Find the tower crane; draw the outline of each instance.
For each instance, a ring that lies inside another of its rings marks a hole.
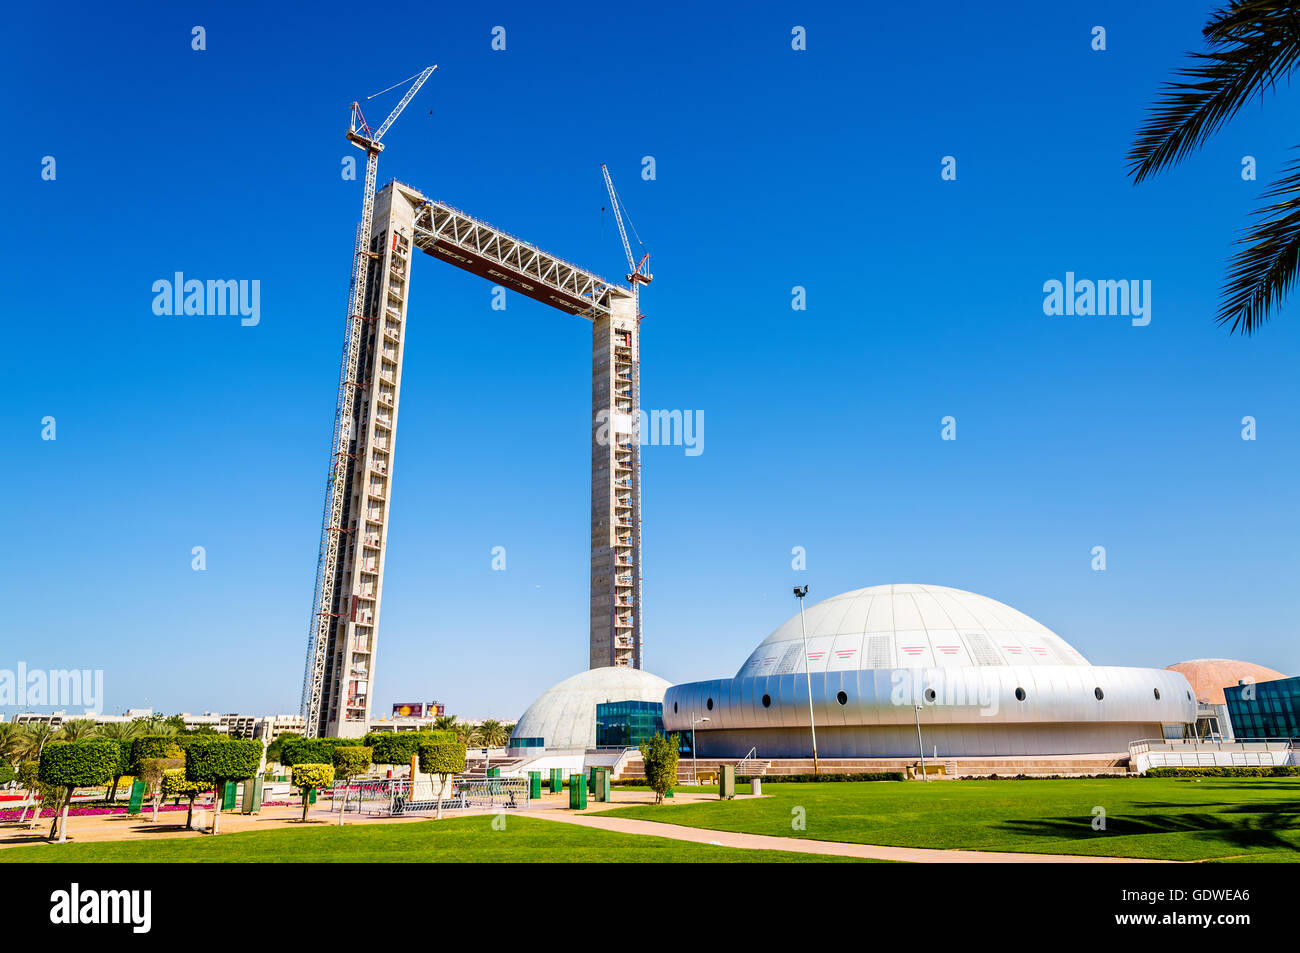
[[[369,248],[374,213],[378,158],[384,147],[382,137],[437,68],[436,64],[370,97],[377,96],[413,79],[403,97],[379,128],[372,133],[357,102],[353,102],[347,139],[366,153],[366,171],[361,220],[356,233],[349,302],[326,494],[301,705],[306,737],[317,737],[322,727],[322,702],[330,635],[339,613],[335,605],[342,536],[347,531],[343,524],[353,433],[358,364],[363,335],[369,264],[372,254]]]
[[[650,284],[653,278],[648,269],[649,252],[645,252],[639,261],[634,258],[620,209],[622,204],[613,185],[612,179],[606,165],[602,163],[601,169],[610,199],[618,229],[630,272],[626,277],[631,284],[635,295],[639,284]]]

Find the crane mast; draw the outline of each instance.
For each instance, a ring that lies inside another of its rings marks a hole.
[[[355,398],[359,387],[358,366],[366,317],[365,312],[370,264],[376,254],[369,249],[374,213],[378,157],[383,148],[382,137],[437,68],[435,63],[421,72],[378,130],[372,134],[356,101],[352,105],[348,140],[367,153],[361,220],[356,231],[345,333],[325,501],[301,705],[307,737],[323,735],[330,714],[324,701],[325,679],[332,633],[342,613],[336,605],[343,537],[350,529],[343,525],[353,454]]]

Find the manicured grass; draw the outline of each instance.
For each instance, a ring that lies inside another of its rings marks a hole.
[[[180,839],[54,844],[0,849],[0,862],[61,862],[84,863],[145,862],[569,862],[597,863],[616,862],[688,863],[693,862],[818,862],[850,859],[790,852],[728,848],[645,836],[620,834],[511,815],[503,832],[491,829],[492,816],[392,824],[372,824],[341,827],[331,824]]]
[[[1115,856],[1177,860],[1300,861],[1300,778],[1184,779],[1119,779],[1008,781],[763,783],[764,799],[665,806],[633,806],[611,810],[608,815],[668,822],[700,828],[877,845]],[[1093,830],[1094,806],[1106,809],[1106,830]],[[806,830],[793,830],[794,808],[806,811]]]

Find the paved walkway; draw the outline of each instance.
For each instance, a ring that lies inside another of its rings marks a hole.
[[[1167,861],[1091,856],[892,847],[731,832],[689,827],[667,823],[601,816],[597,813],[575,813],[567,811],[537,811],[525,813],[529,816],[621,833],[653,836],[735,848],[772,850],[904,862],[937,863],[1169,863]]]

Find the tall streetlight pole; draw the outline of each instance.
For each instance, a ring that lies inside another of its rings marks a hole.
[[[692,757],[692,769],[693,773],[692,780],[692,784],[698,784],[697,757],[697,753],[695,731],[696,724],[709,722],[711,720],[707,717],[696,719],[693,709],[691,715],[691,735]]]
[[[803,587],[794,587],[793,593],[799,600],[802,638],[803,636],[804,660],[810,719],[810,725],[814,766],[814,775],[819,774],[819,769],[813,704],[805,618],[804,613],[804,600],[810,588],[805,584]]]
[[[926,773],[923,746],[920,726],[919,721],[919,715],[922,709],[922,705],[914,705],[918,740],[918,747],[920,758],[920,762],[922,777],[924,781],[928,781],[928,774]]]

